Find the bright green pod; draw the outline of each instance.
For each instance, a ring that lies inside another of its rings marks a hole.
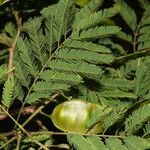
[[[72,99],[74,100],[64,102],[56,106],[53,111],[51,115],[51,118],[54,125],[59,129],[66,132],[79,133],[83,133],[81,134],[88,133],[94,134],[99,133],[103,131],[103,122],[102,120],[93,128],[89,131],[86,126],[87,122],[87,121],[90,117],[93,111],[102,107],[101,105],[91,103],[80,100]]]

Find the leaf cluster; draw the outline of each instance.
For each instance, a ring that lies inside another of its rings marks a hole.
[[[115,0],[113,5],[108,8],[103,8],[103,0],[92,0],[83,7],[79,9],[72,0],[59,0],[59,2],[42,9],[38,16],[25,20],[21,14],[26,14],[25,10],[21,13],[14,8],[14,12],[18,11],[19,15],[15,14],[16,24],[8,22],[2,30],[0,34],[0,43],[2,47],[0,50],[0,86],[1,90],[0,101],[0,115],[6,114],[10,114],[12,120],[14,120],[11,113],[17,103],[21,104],[20,112],[17,115],[15,123],[17,127],[17,137],[21,135],[20,139],[16,142],[16,135],[13,140],[8,136],[0,140],[0,149],[4,147],[5,140],[8,149],[15,149],[16,145],[22,149],[37,149],[39,145],[44,149],[52,147],[63,148],[68,148],[80,150],[119,149],[139,149],[141,150],[150,149],[150,103],[150,41],[149,37],[150,33],[150,4],[148,0],[140,0],[137,2],[142,11],[140,17],[129,4],[121,0]],[[51,106],[51,101],[56,101],[56,105],[62,102],[62,99],[68,100],[68,97],[72,97],[101,105],[105,105],[107,109],[103,112],[99,110],[94,111],[86,126],[92,128],[101,118],[103,122],[103,134],[99,135],[81,135],[65,133],[68,143],[55,145],[56,141],[52,136],[56,132],[49,132],[49,127],[43,125],[40,120],[36,120],[40,126],[40,131],[48,134],[42,134],[37,131],[33,137],[24,128],[27,123],[39,112],[34,112],[24,123],[19,126],[19,121],[22,111],[28,106],[37,108],[45,107],[47,103]],[[117,21],[118,18],[124,23],[122,27]],[[14,141],[13,145],[9,147],[10,140]],[[7,2],[3,0],[2,4]],[[20,133],[19,129],[24,133]],[[36,143],[34,147],[33,143]]]

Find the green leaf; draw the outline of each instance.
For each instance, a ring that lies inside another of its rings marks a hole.
[[[80,22],[79,23],[77,26],[77,30],[81,30],[85,29],[90,28],[99,24],[101,24],[107,20],[109,18],[117,14],[120,8],[119,5],[115,5],[114,7],[107,9],[102,10],[97,12],[95,12],[88,16]]]
[[[75,73],[77,73],[84,76],[100,76],[102,73],[102,71],[100,67],[90,64],[83,62],[77,61],[79,62],[73,61],[68,61],[56,60],[58,61],[53,61],[49,62],[48,66],[54,70],[63,71]]]
[[[100,80],[100,83],[105,87],[109,89],[117,89],[115,88],[124,89],[133,89],[134,86],[134,82],[130,80],[125,79],[121,79],[109,78],[104,78]]]
[[[44,60],[43,55],[45,51],[44,44],[45,46],[44,36],[42,35],[42,31],[40,29],[40,25],[42,25],[38,22],[40,22],[40,18],[36,18],[34,19],[30,19],[28,22],[28,23],[30,26],[30,30],[28,31],[30,39],[30,42],[33,53],[34,51],[34,56],[39,60],[42,66],[44,65]]]
[[[69,49],[65,48],[63,49],[59,49],[61,50],[57,53],[57,57],[60,58],[64,59],[80,61],[84,61],[95,64],[111,64],[115,59],[116,58],[112,55],[108,54],[100,54],[88,51],[77,49],[79,50],[75,49]]]
[[[40,78],[46,81],[51,82],[64,83],[72,85],[75,85],[83,82],[81,76],[78,75],[73,73],[62,72],[50,70],[46,70],[40,74]]]
[[[108,37],[112,35],[114,35],[120,32],[120,28],[116,26],[104,26],[100,27],[90,28],[91,29],[81,31],[80,33],[76,31],[76,32],[73,33],[72,38],[72,39],[83,40],[92,40],[102,38]]]
[[[119,90],[106,90],[104,91],[103,91],[99,94],[103,97],[107,97],[106,98],[110,97],[115,98],[131,98],[135,99],[136,97],[136,95],[130,92],[126,92]]]
[[[31,104],[35,104],[41,101],[41,99],[44,99],[49,98],[52,93],[51,92],[47,90],[48,91],[40,91],[31,93],[30,95],[26,97],[25,102]]]
[[[9,108],[13,101],[12,100],[13,93],[15,84],[13,76],[12,78],[8,78],[5,83],[4,86],[3,90],[2,101],[3,105],[7,107],[8,108]]]
[[[92,150],[100,150],[98,149],[104,150],[108,150],[105,146],[104,144],[99,137],[95,136],[90,136],[85,139],[89,142],[87,143],[90,143],[91,147]]]
[[[81,49],[93,52],[104,53],[111,53],[111,50],[105,46],[96,44],[91,42],[82,41],[76,40],[68,40],[64,43],[64,47],[76,49]]]
[[[70,29],[72,22],[72,21],[74,17],[74,12],[73,1],[67,0],[60,0],[57,5],[56,12],[55,10],[54,23],[54,33],[56,40],[59,44],[62,35],[66,35]]]
[[[106,140],[106,144],[109,149],[110,150],[128,150],[126,146],[122,144],[124,143],[120,142],[122,141],[116,138],[109,138]]]
[[[123,18],[125,21],[133,31],[135,31],[137,23],[137,17],[133,9],[129,6],[128,5],[127,3],[121,0],[116,0],[120,2],[119,3],[121,6],[120,14]]]
[[[37,75],[38,69],[37,71],[37,66],[34,60],[33,54],[32,54],[33,52],[31,51],[29,41],[28,43],[27,39],[23,40],[21,36],[18,40],[17,45],[18,51],[18,55],[19,53],[20,57],[24,63],[28,71],[28,73],[29,71],[31,75],[35,77]]]
[[[79,135],[75,135],[71,134],[73,135],[67,135],[67,141],[72,145],[76,148],[74,149],[81,150],[86,150],[84,149],[88,150],[92,150],[90,149],[91,147],[92,146],[88,143],[87,142],[86,138],[82,137],[84,136]]]
[[[45,26],[46,30],[45,28],[45,35],[46,33],[45,38],[46,43],[45,46],[48,51],[49,51],[50,55],[51,55],[53,48],[54,47],[52,47],[55,42],[56,42],[54,36],[54,30],[53,25],[54,21],[53,23],[54,19],[54,16],[49,16],[51,17],[46,18]]]
[[[28,88],[29,88],[29,83],[30,85],[31,78],[27,71],[26,71],[24,63],[20,60],[19,61],[19,56],[17,61],[17,58],[14,63],[15,67],[15,77],[16,77],[18,82],[22,85]]]
[[[7,66],[8,65],[4,64],[0,66],[0,83],[2,83],[6,80],[7,72],[8,74]]]
[[[101,150],[99,149],[104,150],[108,150],[105,146],[104,144],[99,137],[93,136],[88,137],[86,138],[80,135],[75,135],[71,134],[73,135],[67,135],[67,139],[70,144],[74,146],[77,150],[86,150],[84,149],[89,150]]]
[[[75,29],[77,27],[80,22],[82,22],[82,20],[86,18],[87,17],[88,17],[93,13],[98,10],[98,9],[102,4],[103,0],[90,0],[90,2],[81,9],[77,14],[75,18],[75,20],[73,26]]]
[[[54,16],[55,12],[56,12],[57,4],[53,4],[55,5],[51,5],[41,10],[40,12],[44,17],[48,18]]]
[[[102,106],[102,107],[97,109],[92,112],[90,117],[89,120],[88,120],[86,125],[89,130],[91,127],[95,127],[92,125],[96,125],[95,124],[102,121],[103,124],[103,118],[105,118],[107,114],[108,115],[112,110],[112,108],[110,107]]]
[[[66,84],[54,83],[47,82],[43,81],[38,81],[37,83],[33,85],[33,90],[37,92],[48,91],[52,92],[57,91],[63,89],[63,90],[67,90],[70,86]]]
[[[104,128],[107,129],[113,125],[118,121],[122,119],[124,117],[125,113],[126,112],[128,107],[124,104],[121,105],[123,106],[118,106],[117,104],[117,106],[113,108],[112,112],[106,117],[105,116],[104,123]]]
[[[144,139],[139,137],[133,136],[128,136],[127,139],[124,140],[128,148],[128,149],[133,150],[146,150],[150,149],[150,143],[148,139]]]
[[[139,58],[137,61],[137,67],[135,77],[135,93],[138,97],[142,97],[143,96],[150,90],[150,85],[149,87],[150,83],[150,64],[149,60],[147,63],[146,59],[144,60]],[[148,59],[150,58],[149,56]]]
[[[150,134],[150,121],[148,121],[145,125],[145,127],[143,129],[144,133],[143,137],[149,136]]]
[[[135,133],[137,131],[141,128],[143,123],[147,121],[150,117],[150,104],[144,104],[146,105],[142,106],[136,110],[126,119],[125,124],[125,132],[127,132],[129,134]]]

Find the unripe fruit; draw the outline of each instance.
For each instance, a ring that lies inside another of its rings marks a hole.
[[[80,100],[72,99],[74,100],[64,102],[56,106],[53,111],[51,115],[51,118],[54,125],[59,129],[63,131],[77,133],[90,133],[94,134],[99,133],[103,131],[103,120],[102,120],[98,123],[88,132],[88,130],[86,126],[87,122],[90,117],[92,112],[97,109],[102,108],[102,106],[100,105],[87,102]]]

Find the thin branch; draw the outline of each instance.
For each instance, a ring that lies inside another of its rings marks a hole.
[[[150,54],[150,49],[146,49],[144,50],[138,51],[134,53],[128,54],[124,56],[121,56],[117,58],[116,57],[115,64],[122,64],[128,61],[129,60],[135,59],[141,57],[145,56],[149,56]]]
[[[23,128],[27,123],[28,125],[28,122],[40,112],[44,107],[45,106],[41,106],[28,118],[22,125]]]
[[[14,53],[16,48],[17,41],[20,34],[20,28],[18,28],[16,36],[11,48],[8,49],[9,53],[9,59],[8,66],[8,70],[12,70],[13,66]],[[12,71],[8,73],[9,78],[10,77],[13,76],[13,72]]]
[[[22,136],[23,135],[19,134],[17,140],[17,145],[15,150],[20,150],[20,147]]]
[[[0,149],[2,149],[12,142],[18,138],[16,137],[12,137],[12,138],[0,147]]]
[[[121,136],[117,135],[111,135],[97,134],[82,134],[76,133],[62,132],[44,132],[40,131],[42,132],[31,132],[30,135],[38,135],[42,134],[49,135],[64,135],[75,134],[85,136],[92,136],[90,135],[101,137],[107,137],[105,138],[109,137],[113,137],[123,139],[127,138],[125,137],[127,136],[123,136],[119,135]]]
[[[19,18],[19,12],[18,11],[14,11],[14,14],[17,25],[17,30],[16,35],[14,39],[14,42],[13,42],[11,47],[8,49],[9,53],[9,59],[8,66],[8,70],[12,70],[13,66],[13,62],[14,56],[15,51],[18,39],[21,32],[21,18]],[[12,77],[13,76],[13,72],[11,72],[13,71],[9,72],[8,77]]]

